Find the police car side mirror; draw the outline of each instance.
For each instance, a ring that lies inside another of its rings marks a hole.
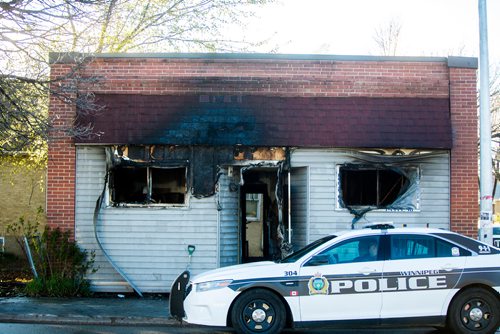
[[[306,262],[305,266],[315,266],[326,265],[330,264],[329,257],[328,255],[324,254],[318,254],[320,255],[315,255],[307,262]]]

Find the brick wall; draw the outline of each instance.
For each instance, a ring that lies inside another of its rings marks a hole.
[[[453,147],[451,151],[451,197],[450,201],[451,229],[473,237],[477,237],[477,223],[479,215],[478,176],[478,127],[476,81],[476,69],[450,68],[450,102],[453,133]]]
[[[50,95],[50,103],[49,116],[52,122],[51,139],[49,142],[48,157],[47,186],[47,225],[51,227],[74,230],[75,222],[75,174],[76,150],[72,137],[65,131],[73,125],[76,110],[76,106],[70,102],[76,98],[75,84],[74,80],[64,78],[71,70],[72,64],[59,64],[51,68],[51,79],[55,80],[51,87],[55,93]],[[63,97],[66,101],[62,100]]]
[[[251,94],[289,96],[343,96],[394,97],[448,97],[448,69],[446,63],[442,62],[352,61],[322,60],[315,61],[266,59],[262,60],[192,59],[154,59],[123,58],[119,59],[97,58],[84,72],[85,76],[103,78],[90,88],[98,93],[159,94],[190,94],[200,92],[205,93],[245,95]]]
[[[162,57],[146,58],[120,57],[116,58],[100,57],[94,59],[81,73],[82,77],[100,78],[97,82],[88,81],[79,88],[102,94],[138,94],[147,95],[204,93],[209,94],[282,96],[316,96],[349,97],[353,96],[384,97],[451,98],[451,112],[454,140],[451,165],[451,228],[470,235],[475,235],[478,214],[477,201],[477,131],[475,88],[475,69],[449,68],[444,60],[428,61],[391,61],[387,58],[382,61],[368,60],[341,60],[337,59],[315,60],[274,58],[270,55],[267,59],[205,58],[192,58],[186,59]],[[49,225],[74,228],[75,149],[71,138],[62,136],[62,138],[51,141],[49,148],[49,158],[47,214]],[[59,115],[58,126],[67,126],[73,120],[75,108],[64,104],[51,97],[51,115]],[[69,71],[70,65],[63,63],[53,63],[51,76],[56,77]],[[72,84],[68,80],[61,86]]]

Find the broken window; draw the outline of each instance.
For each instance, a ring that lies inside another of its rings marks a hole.
[[[414,210],[418,208],[418,168],[405,168],[348,164],[338,167],[339,195],[339,203],[342,208],[357,207],[371,207],[402,210]]]
[[[152,167],[130,166],[117,166],[112,169],[110,175],[110,192],[111,202],[116,205],[129,204],[184,204],[186,197],[186,167],[180,167],[170,168]]]
[[[186,186],[186,168],[172,168],[168,169],[162,168],[150,168],[152,182],[151,185],[151,200],[155,203],[180,204],[184,204],[185,200]]]

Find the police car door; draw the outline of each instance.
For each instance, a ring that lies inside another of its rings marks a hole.
[[[383,303],[381,318],[429,317],[443,315],[447,310],[443,306],[445,301],[449,296],[450,291],[457,283],[461,275],[466,259],[464,250],[451,243],[432,235],[418,234],[392,234],[390,238],[390,253],[384,267],[384,276],[381,282],[384,291],[382,295]]]
[[[382,297],[378,287],[378,281],[381,277],[383,267],[382,252],[377,253],[381,239],[380,235],[357,237],[342,241],[317,254],[303,264],[301,268],[300,276],[305,279],[302,283],[308,286],[300,296],[301,321],[305,322],[316,321],[327,321],[361,319],[371,320],[377,322],[380,314]]]

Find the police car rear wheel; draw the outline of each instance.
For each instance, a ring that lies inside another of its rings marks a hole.
[[[500,325],[500,303],[498,297],[489,292],[484,289],[478,288],[474,288],[463,291],[453,301],[448,314],[448,326],[455,334],[465,334],[470,333],[481,334],[494,333]]]
[[[243,333],[247,334],[256,333],[268,334],[273,333],[279,333],[284,328],[286,315],[284,307],[280,299],[270,291],[259,289],[254,289],[243,293],[235,302],[231,315],[232,324],[238,333]]]

